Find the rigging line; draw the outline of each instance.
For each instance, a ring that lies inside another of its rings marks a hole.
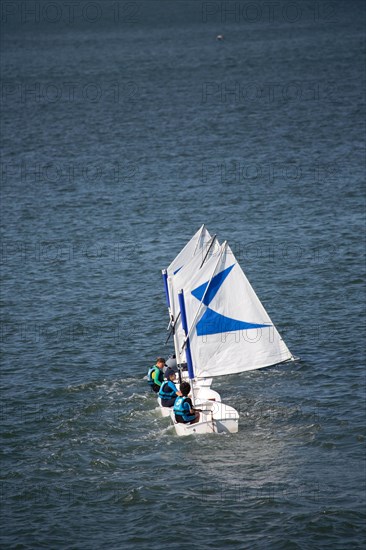
[[[181,312],[179,310],[179,312],[176,319],[173,325],[173,322],[170,322],[168,328],[168,330],[170,325],[170,331],[165,342],[166,345],[170,339],[170,338],[175,332],[175,325],[179,319],[180,317]]]
[[[166,339],[165,344],[168,342],[171,336],[174,332],[173,322],[172,320],[172,316],[170,313],[170,319],[166,330],[170,332],[169,333]],[[170,308],[169,309],[170,311]]]
[[[199,269],[201,269],[206,260],[207,257],[216,239],[217,234],[216,236],[216,234],[212,237],[211,242],[204,257],[200,266]]]
[[[204,225],[203,223],[200,229],[200,234],[197,240],[197,242],[193,253],[193,257],[196,254],[197,248],[201,238],[202,238],[202,234],[205,227],[205,223]]]
[[[171,304],[171,307],[169,311],[170,315],[170,325],[171,329],[166,339],[165,346],[169,341],[171,336],[173,336],[173,342],[174,348],[177,364],[181,364],[181,357],[179,348],[179,344],[177,338],[176,323],[179,318],[179,311],[177,316],[177,320],[175,322],[173,313],[174,307],[174,300]],[[173,295],[172,282],[172,275],[168,279],[168,290],[170,295]]]
[[[211,413],[212,429],[213,433],[215,433],[215,426],[213,416],[213,412],[211,409]]]
[[[165,342],[165,346],[167,344],[171,337],[175,333],[174,328],[174,317],[172,313],[172,306],[168,308],[170,318],[169,323],[167,329],[169,332]],[[167,285],[168,289],[168,294],[171,295],[170,288],[169,288],[171,284],[171,275],[168,279]]]
[[[224,250],[226,250],[227,246],[227,241],[225,241],[222,246],[219,255],[219,257],[216,263],[210,279],[208,283],[206,288],[199,305],[198,306],[197,311],[187,335],[184,341],[181,349],[183,350],[186,346],[187,341],[190,337],[194,329],[196,321],[203,303],[203,301],[210,286],[210,285],[223,254]]]

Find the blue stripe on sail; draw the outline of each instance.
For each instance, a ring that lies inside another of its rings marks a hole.
[[[273,326],[269,324],[264,324],[250,323],[227,317],[216,312],[209,308],[207,308],[204,314],[196,326],[197,335],[201,336],[236,331],[241,330],[263,328]]]
[[[215,296],[226,278],[229,274],[235,264],[227,268],[213,277],[211,281],[208,289],[204,298],[203,302],[207,307]],[[192,291],[191,294],[200,301],[204,295],[209,282],[206,282],[201,285]]]
[[[184,266],[179,267],[177,270],[176,269],[173,273],[173,275],[174,275],[179,272],[182,268]]]

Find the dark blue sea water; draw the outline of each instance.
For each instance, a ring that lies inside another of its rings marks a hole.
[[[176,0],[68,2],[2,1],[2,167],[2,309],[1,320],[2,370],[2,549],[180,549],[355,549],[365,547],[365,501],[364,254],[364,3],[360,1],[233,2]],[[157,355],[169,355],[172,345],[164,345],[168,320],[160,269],[166,267],[203,222],[221,241],[228,240],[241,265],[292,352],[301,358],[297,363],[217,379],[214,385],[226,403],[240,410],[239,434],[178,439],[168,421],[157,414],[155,399],[147,390],[144,376]]]

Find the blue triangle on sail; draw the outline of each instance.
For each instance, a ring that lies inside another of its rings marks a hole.
[[[204,298],[203,302],[207,307],[215,296],[226,278],[229,274],[235,264],[227,268],[213,277],[210,283],[208,282],[204,283],[192,291],[191,294],[200,301],[201,301],[205,293],[206,289],[209,283],[209,287]]]
[[[264,324],[250,323],[227,317],[216,312],[209,308],[207,308],[204,314],[196,326],[197,334],[199,336],[229,332],[241,330],[261,328],[264,327],[270,327],[270,324]]]

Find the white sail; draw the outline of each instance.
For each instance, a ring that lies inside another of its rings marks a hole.
[[[209,233],[204,224],[200,228],[185,246],[171,263],[167,269],[168,277],[173,275],[183,268],[182,267],[189,263],[192,258],[203,249],[205,248],[206,244],[210,241],[211,237]]]
[[[173,332],[174,338],[174,345],[176,357],[179,364],[186,362],[185,352],[181,349],[184,341],[184,334],[181,327],[180,311],[178,299],[178,292],[174,283],[176,278],[184,281],[199,269],[209,255],[213,243],[218,247],[215,237],[211,237],[204,224],[202,225],[169,266],[166,271],[166,291],[168,294],[169,312],[171,324],[174,328]]]
[[[185,266],[173,275],[168,277],[168,284],[169,294],[171,298],[171,309],[174,319],[177,319],[180,310],[179,305],[178,294],[179,290],[185,287],[199,271],[210,258],[215,257],[217,258],[221,248],[215,236],[214,235],[206,244]]]
[[[292,356],[243,272],[228,244],[224,242],[219,254],[213,254],[200,269],[181,285],[184,295],[189,332],[189,336],[195,376],[202,377],[210,377],[242,372],[273,365],[292,358]],[[180,283],[178,277],[176,283]]]
[[[187,285],[209,259],[213,257],[217,258],[221,248],[215,236],[213,236],[200,250],[196,252],[195,256],[175,274],[168,277],[168,287],[170,299],[170,311],[171,315],[174,320],[174,338],[176,351],[176,355],[181,362],[186,362],[185,353],[182,347],[185,339],[185,335],[182,326],[178,296],[179,290]]]

